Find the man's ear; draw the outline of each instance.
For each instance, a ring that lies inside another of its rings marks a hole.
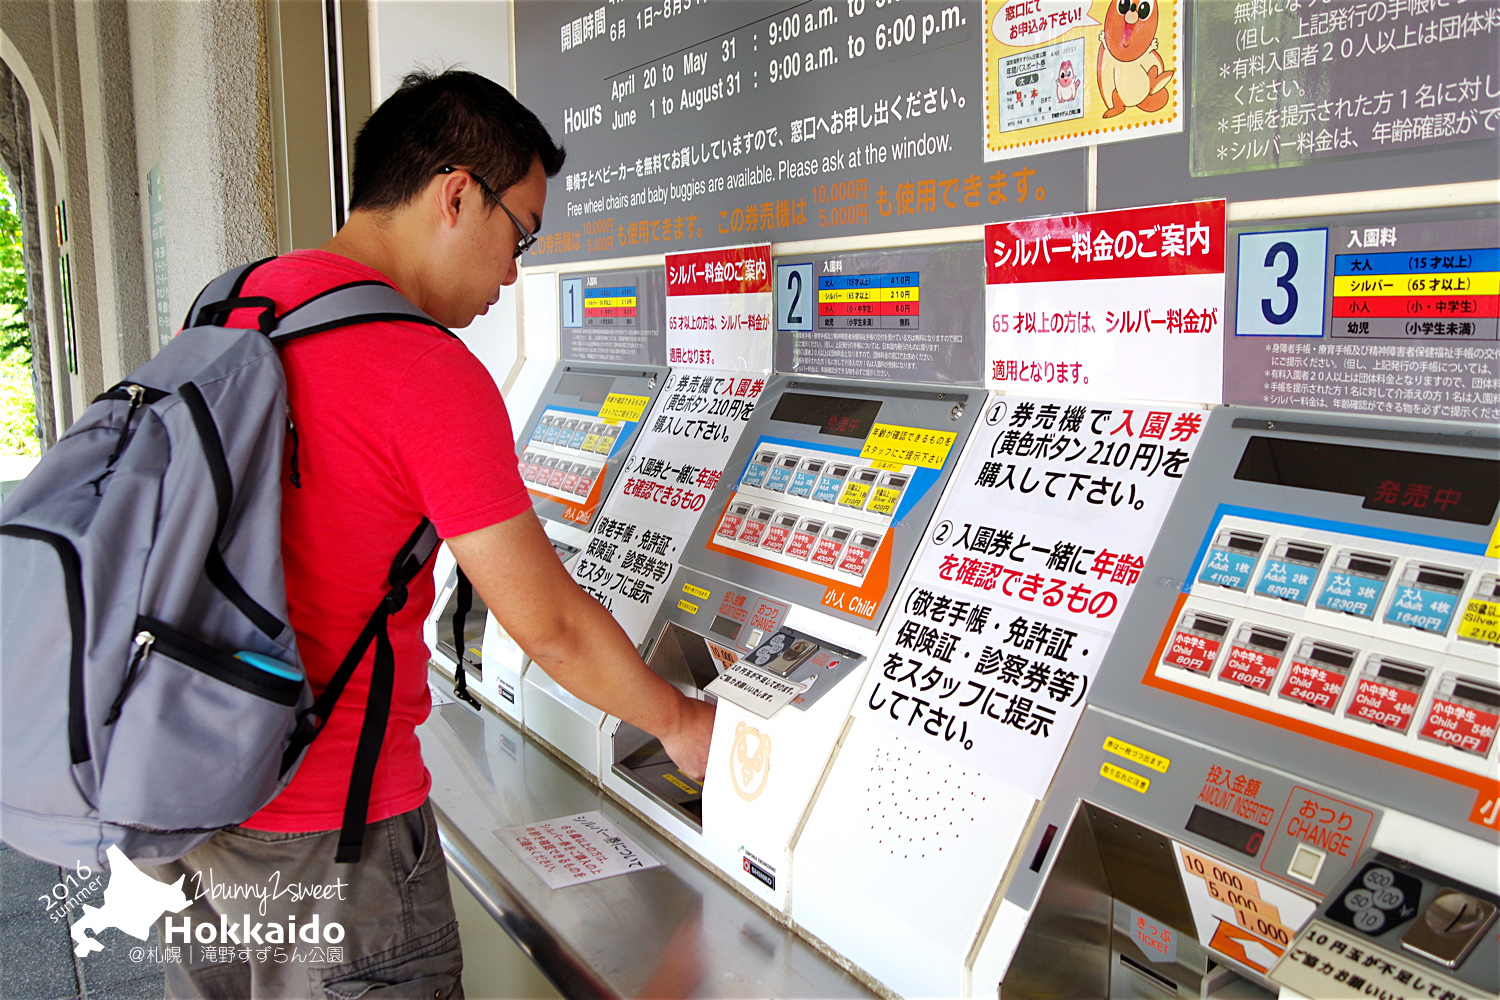
[[[461,197],[464,191],[472,183],[466,172],[455,171],[447,174],[437,174],[430,181],[424,196],[435,208],[440,223],[447,229],[458,225],[461,212]]]

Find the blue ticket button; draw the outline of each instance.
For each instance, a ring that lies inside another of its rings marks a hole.
[[[781,455],[771,469],[768,475],[764,488],[777,492],[784,492],[790,483],[794,472],[801,461],[801,456],[795,454],[787,453]]]
[[[1256,565],[1267,540],[1266,536],[1237,530],[1226,529],[1220,531],[1206,554],[1198,579],[1202,583],[1211,584],[1242,592],[1248,589]]]
[[[1373,619],[1394,565],[1394,559],[1384,556],[1347,551],[1338,554],[1316,603],[1319,608],[1363,618]]]
[[[831,504],[835,503],[852,468],[847,465],[830,465],[818,482],[813,491],[811,499],[818,501]]]
[[[1467,581],[1467,572],[1413,561],[1405,567],[1385,616],[1386,622],[1444,635],[1450,626],[1464,586]]]
[[[1327,552],[1327,547],[1295,540],[1282,539],[1274,545],[1255,588],[1256,595],[1301,604],[1307,603]]]
[[[810,497],[813,489],[817,482],[825,463],[822,459],[810,459],[805,460],[793,477],[791,482],[786,491],[788,495],[805,499]]]
[[[761,450],[756,453],[753,459],[747,466],[742,476],[741,486],[761,487],[776,457],[775,451]]]

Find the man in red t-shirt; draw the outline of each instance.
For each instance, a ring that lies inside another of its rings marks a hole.
[[[424,516],[432,520],[490,611],[545,671],[580,698],[657,736],[683,771],[701,778],[706,765],[714,709],[685,696],[652,672],[605,609],[575,585],[554,554],[519,476],[511,427],[501,395],[483,365],[450,333],[417,323],[382,321],[296,339],[282,349],[296,439],[297,475],[283,486],[283,556],[291,620],[312,688],[321,692],[383,596],[391,560]],[[168,995],[214,997],[350,996],[400,983],[401,995],[461,998],[461,955],[445,867],[427,795],[431,784],[414,730],[431,710],[422,622],[435,597],[430,571],[411,584],[408,601],[388,622],[396,663],[395,692],[370,796],[363,859],[355,865],[333,863],[370,682],[370,651],[284,792],[241,826],[227,829],[184,858],[150,871],[165,882],[184,876],[193,907],[167,920],[220,927],[212,946],[189,941],[182,962],[166,964]],[[373,281],[390,284],[447,328],[465,327],[517,279],[516,259],[541,227],[547,179],[560,169],[564,156],[538,120],[503,88],[473,73],[413,74],[367,121],[356,143],[353,192],[348,222],[322,248],[289,253],[253,271],[241,294],[273,299],[278,315],[336,286]],[[165,947],[184,945],[159,924]]]

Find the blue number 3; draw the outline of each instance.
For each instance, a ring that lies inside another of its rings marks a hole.
[[[1290,280],[1297,274],[1299,260],[1296,249],[1290,242],[1280,241],[1271,246],[1264,260],[1264,266],[1272,268],[1278,255],[1285,254],[1287,258],[1286,272],[1276,279],[1276,285],[1285,292],[1287,299],[1285,309],[1280,312],[1274,311],[1271,298],[1262,298],[1261,303],[1262,314],[1269,323],[1276,325],[1284,325],[1295,315],[1298,305],[1298,293]]]

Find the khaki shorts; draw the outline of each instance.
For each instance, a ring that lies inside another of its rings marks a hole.
[[[334,864],[339,831],[280,834],[231,826],[176,862],[142,869],[162,882],[173,883],[181,876],[190,907],[157,920],[168,998],[216,1000],[356,1000],[361,997],[462,1000],[462,954],[444,858],[429,802],[417,809],[367,826],[362,860],[357,864]]]

